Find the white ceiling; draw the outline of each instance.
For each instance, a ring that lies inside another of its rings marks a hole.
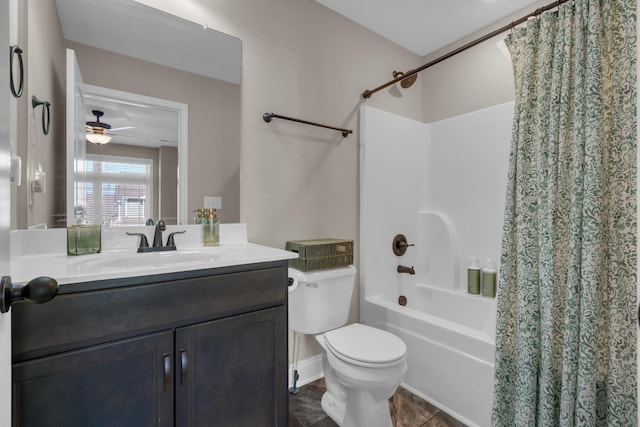
[[[539,0],[347,0],[315,0],[319,3],[422,57],[496,22],[520,10],[539,2]]]

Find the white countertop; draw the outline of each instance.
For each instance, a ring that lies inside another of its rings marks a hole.
[[[135,249],[109,251],[97,254],[77,256],[68,256],[64,254],[36,255],[24,255],[11,261],[11,270],[12,280],[17,283],[26,282],[38,276],[48,276],[57,280],[60,285],[100,280],[169,273],[241,265],[298,258],[296,253],[250,243],[224,244],[217,247],[184,247],[177,251],[137,253]]]
[[[171,273],[293,259],[298,257],[297,253],[246,242],[246,229],[228,227],[227,239],[223,238],[224,234],[221,227],[221,245],[216,247],[207,247],[194,243],[198,238],[185,238],[182,244],[176,235],[177,251],[137,253],[136,238],[128,237],[124,246],[120,240],[116,243],[110,242],[108,234],[103,229],[103,251],[98,254],[75,256],[66,256],[66,229],[56,230],[42,230],[51,232],[41,234],[23,233],[12,238],[11,276],[14,283],[26,282],[38,276],[48,276],[57,280],[60,285],[102,280]],[[46,241],[42,243],[43,236],[46,236]],[[125,233],[121,229],[117,235]],[[50,250],[57,247],[61,250]],[[34,246],[42,249],[37,250]],[[13,246],[17,247],[15,252]]]

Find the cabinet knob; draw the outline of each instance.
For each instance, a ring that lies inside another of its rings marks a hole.
[[[48,302],[56,296],[59,290],[59,286],[56,280],[52,278],[44,276],[35,278],[24,284],[13,284],[10,276],[3,276],[0,280],[0,312],[4,313],[8,312],[12,304],[17,301],[24,300],[34,303],[41,303]]]

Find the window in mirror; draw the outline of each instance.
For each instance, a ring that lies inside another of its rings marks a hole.
[[[100,223],[105,226],[113,227],[145,225],[146,219],[152,217],[151,207],[153,206],[153,159],[97,155],[87,155],[86,172],[87,185],[85,215],[87,219],[94,218],[93,223]]]

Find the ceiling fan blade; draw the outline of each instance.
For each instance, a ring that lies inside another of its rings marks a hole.
[[[144,137],[132,136],[124,134],[114,134],[114,136],[116,136],[120,138],[131,140],[145,141],[148,142],[152,140]]]
[[[125,130],[134,129],[137,127],[135,126],[121,126],[123,127],[112,128],[109,130],[114,131],[118,131]]]

